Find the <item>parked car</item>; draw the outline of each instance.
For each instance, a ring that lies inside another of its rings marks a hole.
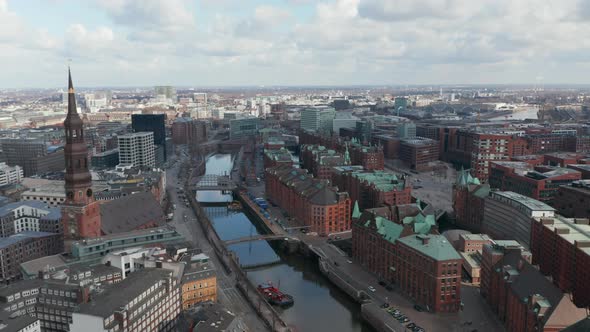
[[[413,329],[416,325],[412,322],[411,322],[405,326],[409,329]]]
[[[378,284],[382,286],[386,286],[386,283],[385,282],[381,280],[381,281],[378,282]]]
[[[371,292],[375,292],[377,290],[372,286],[368,286],[368,288]]]
[[[414,308],[415,310],[419,312],[420,312],[424,311],[424,307],[423,309],[420,305],[416,304],[415,303]]]
[[[389,291],[393,291],[393,287],[391,285],[387,285],[386,284],[385,289]]]

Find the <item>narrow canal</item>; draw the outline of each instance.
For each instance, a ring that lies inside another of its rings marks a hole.
[[[284,320],[298,331],[323,332],[375,332],[372,328],[362,321],[359,305],[332,284],[327,278],[322,275],[315,260],[306,258],[300,255],[286,255],[266,241],[258,241],[233,245],[228,248],[237,253],[241,264],[245,266],[263,263],[275,263],[261,268],[246,269],[248,275],[255,284],[259,284],[270,281],[284,292],[292,295],[296,303],[291,307],[284,309],[278,309]],[[217,192],[197,192],[197,199],[204,203],[205,209],[221,239],[226,240],[260,234],[264,231],[257,228],[248,215],[240,211],[229,211],[226,206],[207,206],[207,203],[225,202],[233,200],[231,196]],[[229,174],[233,164],[233,156],[221,154],[209,157],[206,164],[206,174]]]

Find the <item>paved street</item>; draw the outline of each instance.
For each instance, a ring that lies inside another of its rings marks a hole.
[[[438,210],[444,210],[448,212],[452,212],[452,186],[456,179],[456,172],[449,164],[445,170],[439,172],[427,171],[416,174],[411,172],[409,168],[405,167],[399,160],[386,160],[386,169],[398,173],[406,173],[410,175],[406,178],[414,188],[412,191],[413,196],[431,204]]]
[[[241,317],[251,331],[267,331],[266,327],[235,286],[235,281],[233,276],[226,274],[221,264],[218,260],[208,241],[204,236],[202,231],[197,223],[194,213],[191,208],[186,206],[184,202],[177,193],[178,190],[188,174],[188,171],[179,175],[179,170],[182,163],[187,161],[188,159],[185,155],[181,154],[180,160],[173,164],[171,168],[167,169],[167,190],[171,204],[177,205],[171,223],[177,230],[181,234],[210,257],[210,262],[213,268],[217,270],[218,294],[218,301],[227,308]]]

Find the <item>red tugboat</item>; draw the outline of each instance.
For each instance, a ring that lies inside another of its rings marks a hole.
[[[271,305],[277,305],[283,307],[292,306],[294,303],[293,297],[290,295],[282,293],[279,289],[275,287],[269,282],[264,284],[258,285],[258,290],[265,298]]]

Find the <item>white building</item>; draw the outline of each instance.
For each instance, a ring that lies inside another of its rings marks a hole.
[[[119,161],[120,165],[155,167],[155,158],[154,139],[153,132],[138,132],[130,134],[118,136],[119,152]]]
[[[24,177],[23,173],[23,169],[18,165],[14,166],[10,166],[3,162],[0,165],[0,186],[4,186],[4,185],[20,183]]]
[[[72,320],[69,326],[71,331],[99,332],[154,331],[175,331],[176,320],[180,312],[180,291],[177,279],[172,274],[171,270],[159,269],[146,269],[139,273],[135,273],[130,275],[115,287],[108,288],[94,296],[92,301],[80,305],[78,310],[72,313]]]

